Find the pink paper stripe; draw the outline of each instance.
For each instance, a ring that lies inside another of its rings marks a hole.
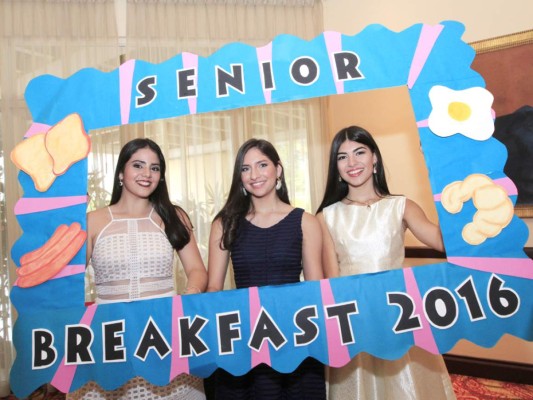
[[[414,85],[420,74],[438,37],[443,29],[443,25],[438,25],[432,26],[424,24],[422,28],[418,43],[416,48],[408,78],[408,88],[411,89]]]
[[[425,120],[417,121],[417,123],[416,123],[418,128],[424,127],[428,127],[428,119],[423,119]]]
[[[199,71],[198,70],[198,56],[195,54],[184,52],[182,54],[183,65],[187,70],[192,68],[196,70],[196,79],[198,80]],[[188,98],[189,113],[192,115],[197,113],[197,97]]]
[[[260,299],[257,287],[250,287],[249,290],[250,316],[251,332],[253,330],[261,309]],[[263,343],[259,351],[251,350],[251,366],[252,368],[262,363],[270,366],[271,364],[269,349],[268,343],[264,342]]]
[[[135,60],[129,60],[120,65],[119,70],[119,79],[120,101],[121,120],[121,124],[128,124],[129,120],[131,104],[131,95],[132,91],[133,77],[135,65]]]
[[[15,205],[14,210],[15,215],[20,215],[34,213],[56,209],[87,203],[87,195],[81,196],[69,196],[61,197],[39,198],[20,198]]]
[[[77,264],[75,265],[68,265],[63,268],[60,272],[51,278],[49,279],[56,279],[74,275],[78,274],[85,273],[85,267],[87,267],[83,264]],[[13,286],[18,286],[18,277],[13,284]]]
[[[266,104],[271,104],[271,90],[265,89],[265,80],[261,63],[268,61],[271,61],[272,57],[272,44],[271,42],[265,46],[256,48],[256,51],[258,60],[261,79],[263,86],[263,92]]]
[[[34,122],[30,127],[24,136],[26,138],[30,137],[34,135],[42,133],[46,133],[51,127],[51,125],[50,125],[39,123]]]
[[[77,365],[65,365],[65,359],[64,356],[51,382],[52,385],[59,390],[64,393],[68,393],[72,384],[76,371]],[[87,307],[85,312],[79,324],[90,326],[97,309],[97,305],[91,305]]]
[[[326,329],[328,348],[329,365],[332,367],[340,367],[345,365],[350,361],[350,357],[348,347],[342,344],[339,328],[334,319],[330,318],[326,318],[325,325],[326,323]],[[320,280],[321,294],[324,306],[329,306],[335,304],[335,300],[332,291],[330,281],[326,279]]]
[[[179,331],[178,318],[182,318],[184,316],[182,300],[182,296],[173,296],[172,301],[172,341],[171,345],[172,349],[171,360],[170,381],[180,374],[183,373],[189,373],[189,366],[188,359],[184,357],[180,357],[178,349],[179,349]]]
[[[501,178],[493,180],[494,183],[504,188],[506,191],[508,195],[517,195],[518,191],[516,186],[512,180],[508,177],[504,177],[506,178]]]
[[[419,312],[418,314],[423,328],[413,331],[413,334],[415,345],[434,354],[438,354],[440,353],[436,344],[430,325],[425,316],[424,312]],[[410,295],[414,302],[417,310],[423,310],[423,304],[421,296],[412,268],[404,268],[403,271],[407,293]]]
[[[337,72],[333,54],[342,51],[342,38],[341,33],[332,31],[328,31],[323,33],[324,38],[327,49],[329,56],[330,65],[332,73],[332,76],[337,77]],[[337,94],[344,94],[344,82],[337,79],[335,79],[336,90]]]
[[[56,279],[71,276],[73,275],[85,273],[86,268],[85,264],[77,264],[73,265],[68,265],[52,278],[52,279]]]
[[[533,260],[527,257],[521,258],[502,258],[480,257],[448,257],[447,259],[450,263],[465,267],[472,269],[499,274],[513,276],[522,278],[533,279]]]
[[[503,178],[500,178],[493,180],[494,184],[501,186],[507,193],[509,196],[513,195],[517,195],[518,193],[517,187],[511,179],[507,177]],[[433,196],[435,202],[437,202],[441,201],[441,197],[442,195],[443,194],[439,193]]]

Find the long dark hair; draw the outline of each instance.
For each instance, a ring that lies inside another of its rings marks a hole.
[[[122,190],[119,175],[124,172],[125,165],[131,158],[134,153],[141,149],[148,148],[154,152],[159,158],[161,176],[161,180],[155,189],[149,197],[149,199],[158,215],[161,217],[165,227],[165,232],[169,240],[173,247],[177,251],[181,250],[190,240],[190,232],[188,228],[177,215],[177,209],[183,215],[187,215],[184,210],[172,204],[170,200],[167,187],[164,181],[166,166],[164,156],[159,146],[152,140],[145,138],[139,138],[130,141],[124,145],[120,152],[115,171],[112,195],[109,205],[116,204],[122,196]]]
[[[228,197],[224,206],[214,219],[220,218],[222,225],[222,239],[220,245],[221,248],[231,250],[232,245],[237,235],[240,224],[253,206],[251,199],[251,195],[245,196],[243,192],[241,173],[245,155],[251,148],[256,148],[260,151],[277,166],[282,164],[279,156],[273,145],[268,141],[261,139],[248,139],[239,149],[236,158],[234,166],[232,181]],[[280,200],[290,205],[287,187],[285,181],[283,168],[280,176],[281,182],[281,188],[276,192]]]
[[[363,128],[356,126],[349,126],[339,131],[335,136],[332,142],[330,152],[326,187],[323,199],[316,213],[323,211],[322,209],[343,199],[348,193],[348,185],[343,179],[339,180],[340,176],[337,165],[337,157],[340,146],[347,140],[357,142],[367,146],[376,157],[377,161],[375,165],[376,172],[372,177],[376,193],[381,197],[390,195],[385,176],[383,161],[379,148],[377,144],[370,133]]]

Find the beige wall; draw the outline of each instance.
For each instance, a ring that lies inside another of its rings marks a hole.
[[[417,0],[404,1],[384,0],[363,1],[351,0],[324,0],[324,24],[325,30],[332,30],[352,35],[357,33],[369,24],[378,23],[383,25],[394,31],[399,31],[417,23],[425,23],[434,24],[447,20],[454,20],[463,23],[466,29],[463,38],[466,42],[470,42],[521,31],[533,29],[533,2],[529,0]]]
[[[408,2],[385,0],[364,1],[344,0],[324,0],[324,31],[332,30],[351,35],[356,34],[369,24],[379,23],[394,31],[400,31],[418,23],[435,24],[445,20],[454,20],[465,24],[464,42],[471,42],[526,30],[533,29],[533,0],[450,0],[446,1],[412,0]],[[360,125],[374,133],[384,157],[391,191],[405,194],[420,204],[432,220],[437,222],[437,216],[433,202],[424,160],[418,146],[418,135],[406,88],[395,88],[362,93],[333,96],[328,99],[328,129],[332,136],[342,127],[352,124]],[[495,347],[486,349],[464,341],[459,342],[450,354],[533,364],[533,343],[505,335]],[[407,245],[421,245],[416,239],[410,235],[406,239]],[[529,229],[533,231],[533,219],[525,219]],[[531,234],[527,246],[533,246],[533,239]]]

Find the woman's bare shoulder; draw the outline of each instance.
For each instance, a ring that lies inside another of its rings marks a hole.
[[[87,213],[87,218],[90,218],[95,220],[99,219],[104,218],[110,219],[110,216],[109,207],[104,207],[99,209],[93,210]]]
[[[100,209],[94,210],[87,213],[87,222],[89,229],[95,231],[99,231],[111,220],[111,216],[108,207],[105,207]]]
[[[302,225],[311,228],[315,228],[319,225],[319,221],[318,217],[305,211],[304,210],[302,217]]]

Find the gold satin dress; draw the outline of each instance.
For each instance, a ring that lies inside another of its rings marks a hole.
[[[359,399],[364,400],[389,400],[418,399],[422,400],[455,399],[452,385],[442,357],[425,351],[417,347],[412,347],[402,358],[395,360],[384,360],[361,352],[346,365],[340,368],[329,368],[329,400]],[[340,276],[346,276],[402,268],[404,257],[404,239],[405,229],[403,218],[406,200],[405,196],[389,196],[373,204],[369,207],[338,202],[323,209],[324,219],[334,242],[340,269]]]

